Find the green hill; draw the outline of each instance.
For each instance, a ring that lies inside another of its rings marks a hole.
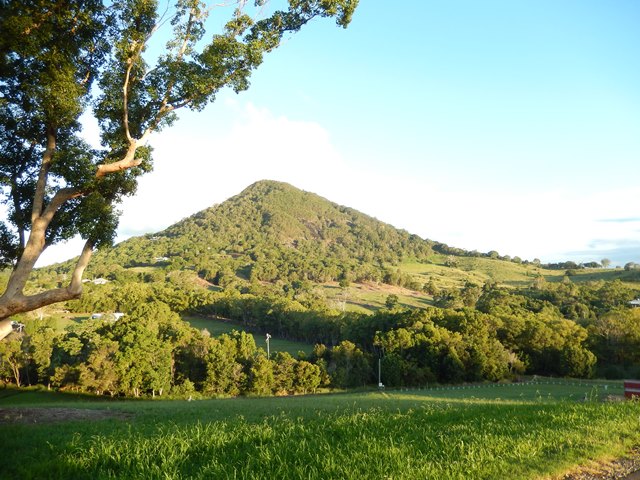
[[[130,239],[114,247],[97,252],[87,272],[87,278],[115,276],[115,272],[132,272],[149,277],[163,277],[167,271],[185,271],[202,285],[214,290],[229,288],[243,289],[272,286],[278,291],[312,292],[330,308],[364,311],[382,307],[388,295],[397,295],[400,305],[418,307],[433,303],[434,295],[448,289],[459,289],[469,285],[482,286],[488,282],[514,287],[527,286],[542,278],[551,282],[562,280],[566,272],[564,268],[546,269],[538,262],[498,256],[496,252],[487,253],[469,252],[411,234],[350,208],[336,204],[315,194],[303,191],[285,183],[265,180],[257,182],[229,200],[199,212],[160,232]],[[633,272],[599,269],[574,269],[572,280],[635,280]]]
[[[518,373],[553,375],[590,376],[597,370],[607,377],[635,376],[638,366],[639,310],[630,308],[629,302],[638,295],[637,271],[573,268],[569,262],[546,268],[538,263],[462,250],[412,235],[363,214],[282,183],[262,181],[224,203],[199,212],[161,232],[129,240],[115,247],[97,253],[86,279],[104,277],[100,282],[88,283],[82,298],[68,303],[61,314],[85,317],[90,313],[125,312],[124,321],[108,322],[83,321],[65,332],[59,347],[67,354],[72,369],[80,362],[97,362],[101,357],[78,357],[79,341],[88,356],[94,329],[106,338],[119,338],[119,353],[127,352],[129,328],[146,340],[150,338],[171,349],[173,363],[182,365],[172,385],[180,390],[186,378],[200,391],[221,388],[216,379],[227,377],[212,373],[219,364],[216,348],[223,348],[226,357],[240,359],[246,378],[262,378],[256,371],[264,366],[259,353],[246,356],[245,342],[256,345],[251,335],[233,333],[220,339],[208,337],[230,327],[276,339],[303,342],[301,359],[323,360],[335,386],[361,386],[373,380],[374,359],[384,350],[384,370],[396,373],[386,381],[391,385],[421,385],[431,382],[499,380]],[[36,273],[34,288],[50,288],[68,274],[69,263]],[[44,335],[55,318],[43,311],[39,322],[27,322],[27,335]],[[241,375],[230,388],[235,394],[251,392],[257,384],[246,383]],[[206,333],[194,331],[177,321],[178,313]],[[67,386],[65,368],[61,363],[54,380]],[[142,343],[133,350],[148,348],[139,355],[160,352],[153,344]],[[110,343],[102,353],[109,359]]]
[[[252,185],[236,196],[220,204],[197,213],[158,233],[128,240],[112,250],[97,253],[94,265],[115,263],[126,267],[157,266],[161,265],[173,268],[193,268],[205,279],[216,284],[227,282],[231,273],[242,279],[268,282],[305,280],[320,282],[344,279],[359,281],[383,281],[386,265],[396,265],[408,257],[425,259],[432,255],[434,242],[421,239],[347,207],[340,206],[314,194],[299,190],[285,183],[262,181]]]

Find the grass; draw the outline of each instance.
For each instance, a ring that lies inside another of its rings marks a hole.
[[[0,397],[0,409],[10,405],[109,409],[134,415],[130,419],[31,425],[0,425],[0,478],[164,478],[169,479],[192,478],[282,478],[293,479],[338,478],[451,479],[474,478],[535,478],[559,473],[579,463],[609,455],[616,456],[640,442],[640,402],[600,402],[602,388],[595,385],[521,384],[517,385],[388,392],[367,392],[283,398],[251,398],[193,401],[135,401],[88,402],[86,397],[63,396],[41,392],[28,392]],[[619,391],[619,384],[610,384],[608,392]]]
[[[410,260],[401,263],[398,267],[401,271],[411,274],[418,280],[426,284],[432,278],[439,288],[462,287],[466,281],[481,285],[490,280],[513,287],[524,287],[530,285],[535,277],[540,274],[549,282],[561,282],[567,270],[550,270],[541,268],[531,264],[519,264],[514,262],[478,257],[456,257],[457,267],[448,267],[444,265],[447,256],[435,255],[426,263]],[[630,286],[637,288],[638,277],[632,272],[627,272],[621,269],[610,269],[577,269],[571,279],[575,283],[598,281],[602,280],[611,281],[618,279]]]
[[[75,313],[68,313],[56,312],[46,316],[43,319],[48,326],[59,332],[63,332],[68,327],[81,323],[90,319],[90,314],[84,313],[77,314]],[[15,318],[27,325],[27,331],[35,323],[35,319],[33,316],[25,315],[24,317],[16,316]]]
[[[553,281],[557,278],[562,279],[564,271],[542,269],[533,265],[518,264],[513,262],[477,257],[456,257],[457,267],[448,267],[444,265],[447,256],[434,256],[429,263],[413,261],[404,261],[399,267],[401,271],[411,274],[424,283],[432,279],[439,288],[462,287],[466,281],[481,285],[490,280],[503,284],[515,287],[521,287],[531,284],[535,276],[541,273],[548,281]]]
[[[227,320],[219,320],[194,316],[183,316],[182,318],[193,327],[201,330],[206,328],[212,336],[216,336],[236,330],[241,331],[246,331],[246,328],[240,323]],[[287,352],[295,357],[300,350],[308,354],[312,353],[313,345],[305,343],[288,340],[272,336],[270,340],[270,353],[273,354],[279,351]],[[252,335],[257,346],[266,350],[266,341],[264,335],[251,332],[246,332]]]
[[[348,311],[353,311],[361,313],[370,313],[385,307],[386,298],[391,294],[398,295],[399,304],[404,307],[421,308],[430,305],[432,301],[431,297],[426,294],[399,287],[382,284],[371,284],[373,283],[359,284],[353,283],[345,290],[338,286],[337,283],[327,283],[322,285],[322,290],[330,306],[337,310],[341,310],[344,304],[344,309]]]

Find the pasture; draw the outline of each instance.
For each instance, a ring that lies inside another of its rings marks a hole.
[[[217,336],[237,330],[238,331],[246,331],[253,336],[255,342],[258,347],[267,350],[265,335],[255,333],[248,331],[241,323],[228,320],[219,320],[190,315],[186,315],[181,318],[192,326],[191,327],[196,328],[200,330],[207,329],[212,336]],[[301,342],[293,341],[272,336],[270,339],[270,352],[272,355],[279,351],[290,353],[295,358],[300,351],[310,354],[313,349],[313,345]]]
[[[439,479],[486,478],[528,479],[553,476],[592,459],[619,456],[640,442],[640,402],[604,400],[621,394],[621,383],[608,382],[606,391],[602,383],[549,383],[545,381],[526,384],[498,384],[381,392],[375,391],[291,397],[243,398],[190,401],[115,401],[37,391],[0,390],[0,477],[5,478],[169,478],[255,478],[347,478]],[[29,424],[29,413],[53,408],[96,415],[90,422],[86,419],[48,423],[45,416]],[[19,412],[26,412],[22,421],[9,421]]]

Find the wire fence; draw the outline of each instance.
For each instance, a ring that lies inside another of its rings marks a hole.
[[[467,390],[494,389],[502,389],[521,388],[527,386],[549,386],[580,387],[589,387],[601,389],[605,392],[610,392],[619,393],[624,391],[624,386],[623,381],[614,380],[610,381],[598,380],[555,379],[543,378],[534,378],[529,380],[509,382],[470,384],[454,385],[428,384],[423,386],[403,387],[397,387],[383,388],[387,391],[398,391],[402,392],[419,391],[444,391]]]

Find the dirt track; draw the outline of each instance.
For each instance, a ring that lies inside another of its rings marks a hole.
[[[640,447],[637,447],[626,456],[622,458],[604,462],[594,462],[593,465],[582,467],[563,476],[559,477],[562,480],[640,480]]]

